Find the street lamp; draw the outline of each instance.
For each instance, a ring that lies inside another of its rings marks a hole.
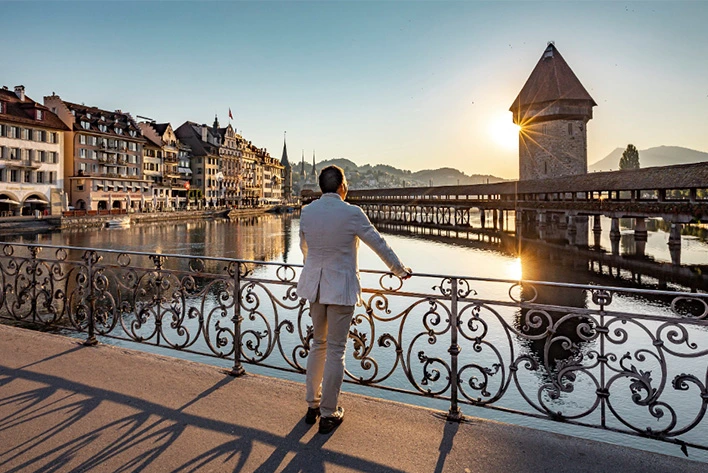
[[[216,178],[219,185],[219,191],[221,204],[223,205],[224,201],[224,194],[225,190],[223,186],[223,184],[224,176],[222,172],[218,172],[216,175]]]

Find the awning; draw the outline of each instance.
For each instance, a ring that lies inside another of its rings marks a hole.
[[[13,205],[19,205],[21,204],[17,201],[9,199],[0,199],[0,204],[4,204],[2,203]]]
[[[46,200],[38,198],[31,198],[25,200],[24,203],[35,203],[48,204],[50,203]]]

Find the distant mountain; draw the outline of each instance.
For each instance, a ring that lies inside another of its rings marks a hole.
[[[687,164],[708,161],[708,153],[681,147],[673,146],[661,146],[639,151],[639,159],[641,168],[649,167],[664,166],[679,164]],[[616,148],[606,157],[588,167],[588,172],[616,170],[619,170],[619,161],[625,148]]]
[[[459,185],[490,183],[501,182],[505,180],[491,175],[467,175],[457,169],[451,168],[441,168],[433,170],[422,170],[411,174],[417,181],[427,182],[432,181],[433,185]]]
[[[406,187],[416,187],[433,186],[477,184],[482,183],[491,183],[504,181],[504,179],[490,175],[468,175],[456,169],[448,167],[430,170],[423,170],[415,172],[396,168],[392,166],[382,164],[372,165],[368,164],[359,166],[347,158],[335,158],[316,163],[318,171],[329,165],[336,165],[345,170],[351,189]],[[299,181],[299,163],[293,174],[294,180]],[[305,169],[309,176],[312,171],[312,164],[305,163]]]

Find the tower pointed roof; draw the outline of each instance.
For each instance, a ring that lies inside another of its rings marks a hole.
[[[315,150],[313,150],[313,161],[312,163],[313,169],[312,173],[315,178],[317,178],[316,164],[315,159]]]
[[[304,148],[302,151],[301,163],[300,176],[304,179],[306,176],[305,169],[304,152]]]
[[[539,61],[511,106],[509,110],[517,114],[521,109],[530,105],[548,102],[556,102],[562,100],[582,101],[589,102],[589,106],[597,106],[595,102],[566,62],[553,43],[549,43]]]
[[[286,168],[290,168],[290,164],[288,159],[286,141],[286,132],[284,132],[284,142],[282,155],[280,163]]]

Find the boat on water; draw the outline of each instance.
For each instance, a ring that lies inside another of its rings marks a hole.
[[[281,214],[286,213],[291,213],[294,211],[294,207],[289,205],[276,205],[266,209],[266,212],[273,213]]]
[[[129,216],[124,218],[115,218],[107,221],[106,223],[106,227],[111,228],[124,228],[130,226],[130,220]]]
[[[205,215],[206,217],[217,218],[228,218],[231,211],[232,210],[227,208],[227,209],[208,211]]]

